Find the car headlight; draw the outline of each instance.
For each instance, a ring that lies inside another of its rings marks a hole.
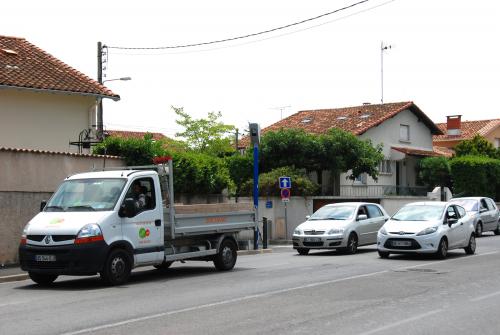
[[[387,232],[384,226],[379,230],[379,233],[383,235],[387,235]]]
[[[303,233],[304,232],[300,229],[296,228],[294,231],[294,235],[302,235]]]
[[[330,230],[326,233],[329,235],[335,235],[342,234],[344,233],[344,229],[342,228],[334,228]]]
[[[432,227],[430,227],[423,230],[418,233],[417,232],[417,236],[426,235],[431,234],[437,231],[438,227],[436,226]]]
[[[88,224],[81,228],[77,235],[74,243],[77,244],[81,244],[95,242],[104,240],[101,229],[100,229],[99,225],[95,224]]]

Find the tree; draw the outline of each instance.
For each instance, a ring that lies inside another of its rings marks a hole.
[[[227,125],[218,120],[222,117],[221,112],[209,112],[207,118],[193,119],[189,114],[185,113],[182,107],[179,108],[172,106],[172,108],[178,117],[176,123],[185,128],[184,131],[175,135],[185,139],[190,149],[194,151],[221,157],[234,152],[235,150],[232,145],[232,139],[230,136],[236,128],[232,125]]]
[[[229,174],[234,184],[235,188],[235,192],[236,200],[241,194],[241,188],[244,183],[252,178],[253,170],[253,162],[252,158],[248,155],[244,155],[234,154],[236,155],[226,157],[226,163],[229,170]]]
[[[498,152],[490,142],[480,135],[476,134],[473,138],[469,140],[465,140],[461,142],[454,148],[457,157],[469,155],[476,156],[487,156],[491,158],[497,158]]]
[[[337,173],[352,171],[348,176],[351,180],[361,173],[366,173],[376,180],[378,176],[378,165],[383,160],[382,147],[378,146],[374,147],[369,140],[361,140],[349,132],[334,128],[324,135],[309,134],[302,130],[292,129],[284,129],[274,132],[269,132],[264,135],[261,142],[261,166],[263,171],[269,171],[278,167],[291,166],[311,172],[316,171],[321,177],[321,171],[327,170]]]
[[[419,164],[419,177],[422,182],[427,185],[431,187],[440,186],[444,186],[451,187],[451,180],[450,173],[451,175],[450,165],[448,159],[444,157],[428,157],[421,160]]]

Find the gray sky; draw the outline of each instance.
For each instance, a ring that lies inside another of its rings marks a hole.
[[[225,122],[244,129],[248,121],[261,123],[262,128],[279,120],[282,105],[284,117],[303,109],[347,107],[367,102],[379,103],[381,99],[381,41],[393,47],[384,53],[384,102],[413,101],[435,122],[445,122],[446,115],[461,114],[465,120],[500,118],[496,103],[500,80],[500,10],[500,3],[492,0],[467,1],[463,0],[372,0],[349,10],[282,31],[224,44],[185,49],[154,51],[138,51],[110,50],[106,80],[130,75],[131,81],[115,81],[104,84],[123,97],[120,102],[104,101],[104,124],[109,129],[119,129],[160,131],[172,137],[178,129],[171,106],[182,107],[194,117],[204,117],[209,111],[221,111]],[[71,66],[92,77],[97,78],[97,41],[109,46],[152,47],[204,42],[257,32],[309,18],[352,4],[358,0],[259,0],[245,1],[223,0],[143,1],[115,0],[55,1],[18,0],[2,3],[0,14],[0,34],[23,37]]]

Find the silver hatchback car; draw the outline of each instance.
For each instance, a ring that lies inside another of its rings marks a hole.
[[[306,255],[312,249],[337,249],[352,254],[356,253],[358,246],[364,245],[375,244],[377,239],[377,232],[389,218],[388,214],[380,205],[372,203],[356,202],[348,202],[325,205],[308,218],[308,220],[295,228],[293,235],[293,247],[300,255]]]
[[[474,225],[476,237],[480,237],[483,232],[493,231],[495,235],[500,235],[500,215],[499,210],[495,203],[492,199],[485,197],[465,197],[461,198],[454,198],[449,201],[464,207],[468,214],[474,217]]]

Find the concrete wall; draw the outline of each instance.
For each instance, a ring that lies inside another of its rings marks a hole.
[[[104,157],[98,156],[67,154],[55,154],[17,151],[0,149],[0,265],[18,262],[17,250],[22,230],[27,223],[39,210],[41,200],[48,200],[62,180],[69,175],[102,167]],[[123,166],[124,164],[121,159],[106,157],[106,166]]]
[[[0,114],[2,118],[0,125],[0,147],[23,148],[67,152],[77,152],[77,147],[68,145],[70,141],[77,141],[80,132],[95,124],[96,97],[35,92],[11,89],[0,89]]]

